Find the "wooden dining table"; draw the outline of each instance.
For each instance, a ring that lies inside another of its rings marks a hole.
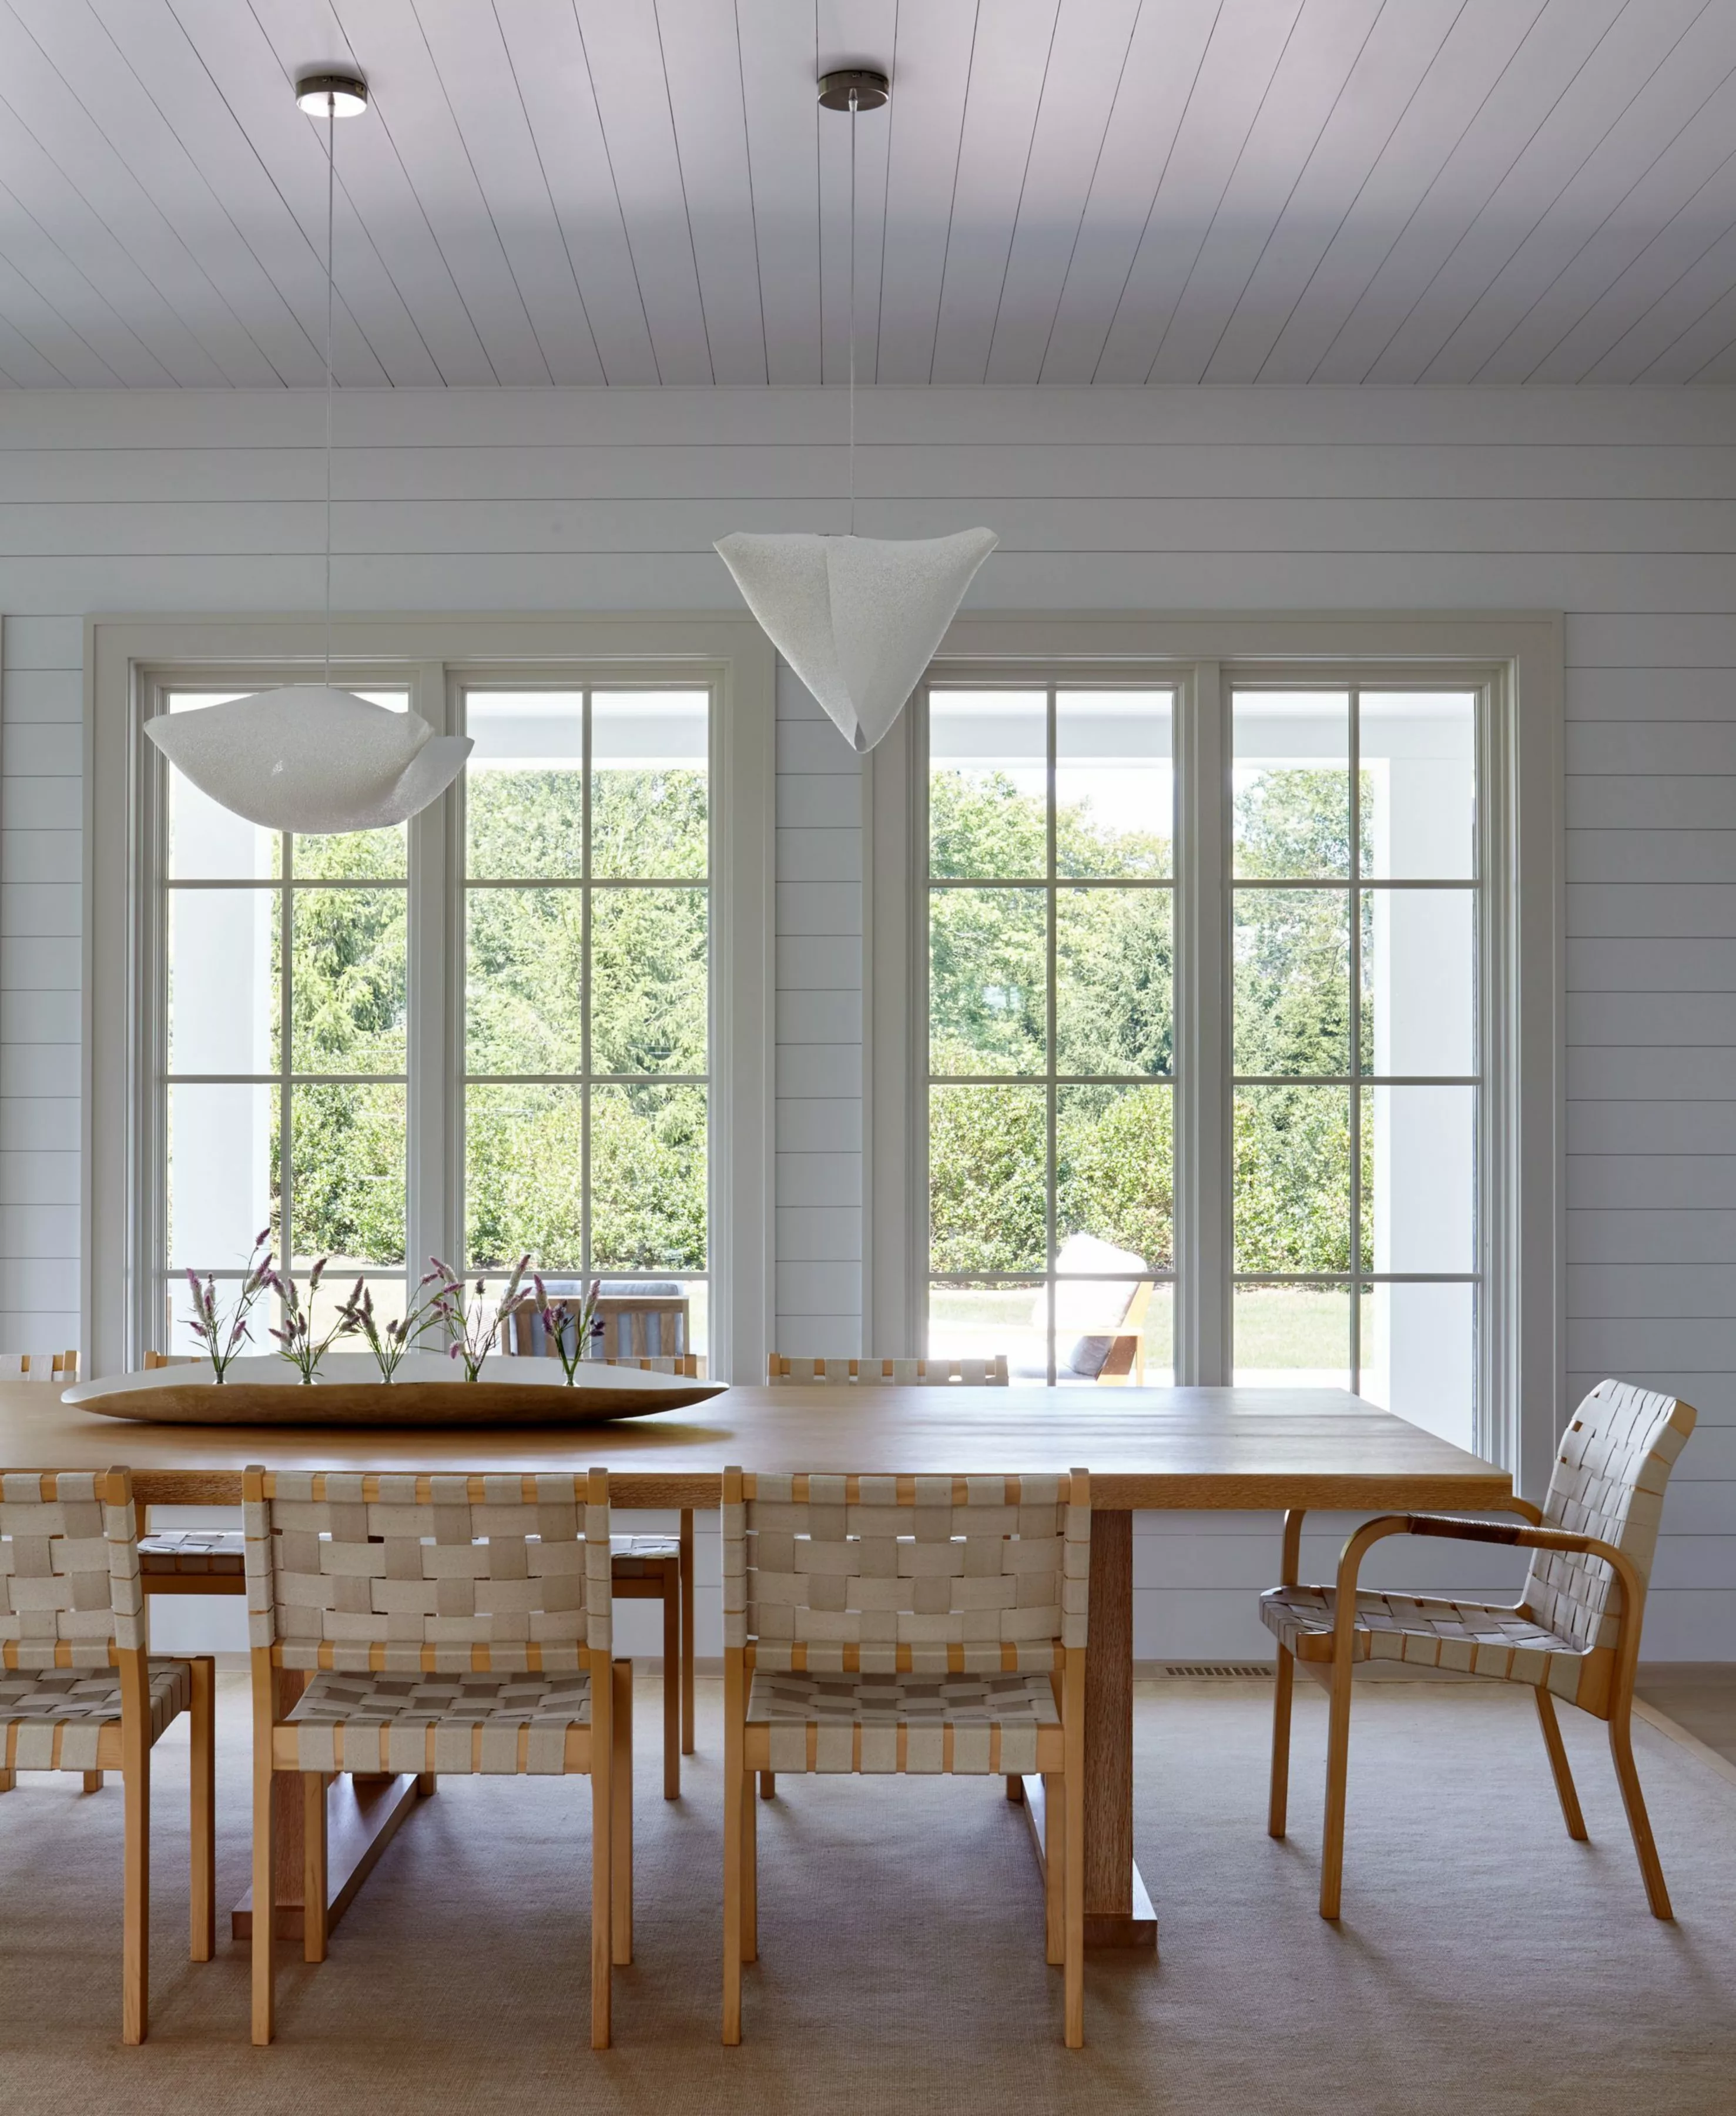
[[[1154,1947],[1157,1923],[1133,1854],[1133,1617],[1132,1515],[1140,1510],[1502,1511],[1513,1497],[1508,1472],[1342,1390],[1220,1388],[1010,1389],[880,1386],[737,1386],[696,1407],[577,1428],[225,1427],[158,1424],[104,1416],[63,1403],[52,1385],[0,1382],[0,1470],[88,1470],[126,1465],[144,1506],[238,1506],[242,1470],[521,1472],[608,1469],[618,1509],[717,1509],[725,1466],[768,1472],[1032,1474],[1089,1470],[1093,1511],[1086,1685],[1086,1898],[1088,1944]],[[333,1786],[331,1889],[341,1912],[417,1795],[408,1778],[374,1787]],[[300,1838],[280,1861],[279,1930],[299,1930]],[[293,1833],[300,1796],[282,1810]]]

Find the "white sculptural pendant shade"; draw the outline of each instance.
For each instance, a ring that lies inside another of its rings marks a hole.
[[[897,540],[803,534],[732,533],[715,544],[753,614],[774,646],[856,750],[870,750],[889,730],[938,648],[976,573],[999,540],[986,528],[976,528],[938,540]]]
[[[416,714],[391,711],[328,685],[294,685],[191,711],[159,715],[145,723],[145,732],[168,760],[213,800],[262,827],[314,835],[394,826],[425,807],[453,782],[472,746],[471,738],[440,737]]]

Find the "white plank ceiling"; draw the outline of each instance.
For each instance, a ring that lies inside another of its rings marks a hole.
[[[1736,381],[1736,0],[0,0],[0,381],[18,386],[286,386],[319,381],[324,338],[324,137],[287,92],[300,67],[342,60],[368,75],[374,107],[337,130],[337,374],[346,386],[833,383],[847,371],[851,288],[849,121],[815,111],[815,71],[850,60],[890,68],[892,107],[859,119],[855,284],[860,375],[883,384]]]

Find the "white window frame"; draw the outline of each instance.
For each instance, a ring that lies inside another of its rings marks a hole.
[[[877,1355],[919,1350],[926,1300],[925,722],[926,690],[961,678],[1031,683],[1150,681],[1176,688],[1176,1383],[1223,1386],[1231,1380],[1232,1231],[1229,1217],[1229,692],[1235,681],[1433,684],[1479,694],[1480,1078],[1478,1451],[1512,1470],[1520,1489],[1545,1488],[1565,1409],[1564,1204],[1564,1010],[1561,619],[1555,614],[1463,614],[966,618],[956,620],[915,700],[865,774],[865,1017],[871,1025],[866,1060],[865,1341]]]
[[[708,1129],[711,1372],[728,1380],[761,1379],[772,1334],[774,656],[760,629],[747,618],[513,616],[346,619],[333,630],[334,680],[367,688],[408,685],[411,707],[441,732],[457,724],[462,688],[474,683],[705,685],[711,689],[710,1089]],[[91,1372],[136,1367],[151,1336],[161,1212],[161,893],[155,830],[163,763],[141,731],[167,684],[190,681],[237,688],[305,678],[324,654],[324,624],[313,619],[90,619],[86,642],[83,1154],[81,1174],[81,1350]],[[462,1193],[462,977],[457,951],[462,800],[455,790],[411,823],[411,1049],[425,1055],[421,1082],[412,1065],[409,1120],[409,1258],[451,1252]],[[439,1052],[445,1115],[426,1106],[425,1053]]]

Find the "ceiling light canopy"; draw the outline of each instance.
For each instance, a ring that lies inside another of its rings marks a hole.
[[[820,75],[816,88],[821,108],[847,113],[851,121],[850,168],[848,531],[847,535],[731,533],[715,544],[750,610],[770,641],[856,751],[870,751],[889,732],[939,646],[973,577],[999,538],[981,527],[935,540],[861,539],[855,535],[856,118],[889,102],[890,78],[880,71],[852,67]]]
[[[299,75],[295,84],[295,99],[298,108],[311,117],[348,117],[362,114],[368,108],[369,97],[365,80],[350,71],[317,69]]]

